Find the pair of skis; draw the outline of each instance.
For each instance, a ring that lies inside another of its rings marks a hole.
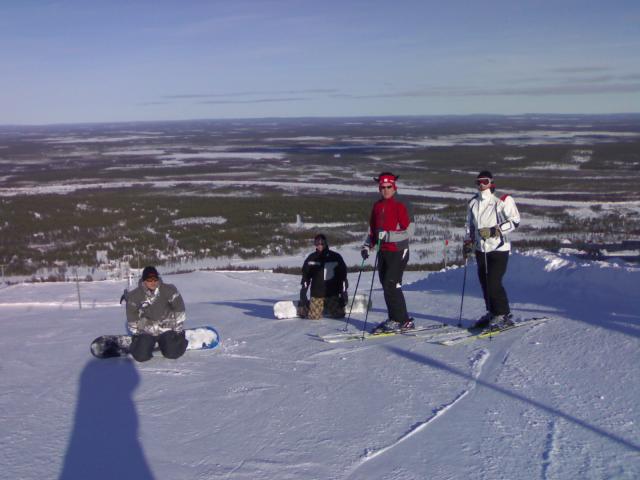
[[[395,336],[401,336],[419,338],[431,342],[449,346],[471,342],[480,339],[493,337],[516,328],[536,325],[548,321],[548,317],[533,317],[529,318],[522,318],[516,319],[514,325],[500,328],[495,327],[487,329],[466,329],[445,324],[439,324],[426,326],[404,331],[395,331],[379,333],[359,332],[340,332],[324,335],[318,335],[319,340],[329,343],[339,343],[360,340],[365,340],[380,339]]]

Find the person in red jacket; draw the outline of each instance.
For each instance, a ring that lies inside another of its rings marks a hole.
[[[396,198],[398,177],[390,172],[383,172],[373,180],[377,182],[381,197],[373,206],[371,214],[369,231],[361,251],[362,259],[368,258],[370,249],[378,247],[377,256],[379,278],[382,285],[389,318],[374,329],[374,334],[389,331],[407,330],[415,328],[413,320],[408,314],[405,299],[401,288],[403,274],[409,259],[409,240],[414,230],[414,225],[405,204]]]

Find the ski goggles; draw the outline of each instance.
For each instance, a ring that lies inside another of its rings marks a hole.
[[[486,186],[491,184],[492,183],[492,179],[488,178],[478,178],[476,181],[476,185],[481,186]]]

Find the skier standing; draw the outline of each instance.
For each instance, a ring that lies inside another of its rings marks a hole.
[[[155,267],[149,265],[143,269],[140,285],[126,296],[127,327],[133,336],[130,351],[135,360],[142,362],[151,359],[153,350],[157,341],[163,355],[168,358],[175,359],[183,355],[186,350],[188,342],[185,337],[183,326],[186,317],[183,299],[175,286],[163,283]]]
[[[466,235],[463,246],[463,252],[465,257],[475,251],[478,269],[478,275],[484,297],[487,313],[474,323],[473,328],[483,328],[490,325],[503,326],[513,325],[507,294],[502,284],[502,278],[506,272],[511,246],[508,235],[518,227],[520,222],[520,216],[514,200],[510,195],[495,196],[495,185],[491,172],[484,170],[477,175],[476,182],[478,191],[468,203],[467,218],[465,227]]]
[[[374,328],[374,333],[380,333],[390,331],[407,330],[415,328],[413,320],[408,314],[405,299],[401,288],[403,274],[409,259],[409,240],[414,230],[414,225],[411,219],[406,205],[396,198],[398,177],[390,172],[383,172],[373,180],[377,182],[381,198],[373,206],[369,222],[369,231],[361,251],[362,258],[367,259],[372,248],[379,246],[377,259],[379,278],[382,285],[389,318]]]
[[[302,270],[300,297],[298,308],[299,315],[304,318],[314,319],[320,319],[326,309],[329,318],[343,318],[345,314],[345,306],[347,302],[347,293],[348,285],[346,265],[341,255],[330,249],[325,234],[319,234],[313,239],[316,250],[305,259]],[[311,301],[307,301],[307,292],[310,287]]]

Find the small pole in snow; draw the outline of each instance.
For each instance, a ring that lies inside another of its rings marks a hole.
[[[445,240],[444,244],[444,248],[443,253],[444,251],[444,267],[446,270],[447,266],[447,256],[448,240]]]
[[[79,308],[81,311],[82,307],[81,298],[79,281],[77,268],[75,268],[74,271],[75,271],[76,281],[77,292],[78,298],[78,302]]]

